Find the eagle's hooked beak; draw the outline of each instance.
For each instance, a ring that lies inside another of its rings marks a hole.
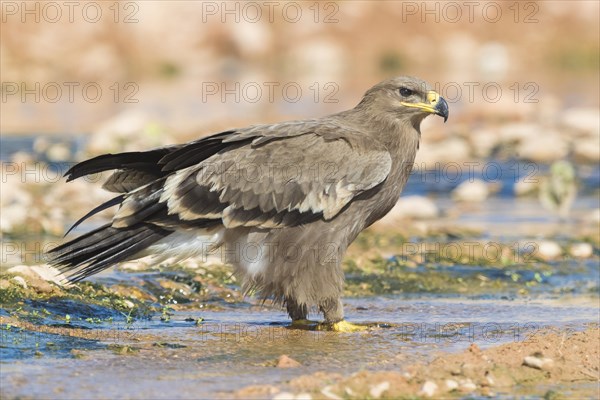
[[[426,102],[412,103],[405,102],[401,102],[404,106],[418,108],[423,110],[443,117],[445,123],[447,120],[449,115],[449,111],[448,104],[445,99],[440,96],[437,92],[433,91],[428,91],[426,98]]]

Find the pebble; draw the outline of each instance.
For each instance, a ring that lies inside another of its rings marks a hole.
[[[470,379],[468,379],[461,382],[460,386],[460,390],[465,393],[469,393],[475,391],[477,387]]]
[[[525,139],[517,146],[517,153],[518,157],[524,159],[536,162],[549,162],[561,159],[567,156],[569,150],[567,142],[556,132],[547,132],[546,134]]]
[[[517,181],[513,188],[514,195],[520,197],[526,196],[533,195],[537,192],[539,186],[539,182],[526,178],[524,178]]]
[[[278,360],[277,364],[277,368],[295,368],[301,366],[301,364],[297,361],[286,355],[281,355]]]
[[[549,358],[533,356],[528,356],[523,359],[523,365],[533,368],[541,370],[548,370],[552,368],[554,364],[553,360]]]
[[[296,398],[296,397],[293,393],[287,392],[281,392],[279,393],[273,397],[273,400],[295,400]]]
[[[433,397],[437,391],[438,387],[436,383],[430,380],[429,380],[424,383],[424,384],[420,392],[420,394],[421,394],[427,397]]]
[[[334,400],[342,400],[342,398],[331,391],[332,389],[332,385],[330,385],[325,387],[321,390],[321,394],[323,394],[326,398]]]
[[[562,250],[559,244],[553,241],[541,241],[537,243],[537,250],[535,250],[535,255],[545,260],[552,260],[557,258],[562,255]]]
[[[593,108],[572,108],[565,110],[562,114],[560,122],[565,127],[584,134],[597,137],[600,133],[600,114],[597,108]]]
[[[490,193],[488,185],[484,181],[477,179],[470,181],[465,181],[460,184],[453,190],[451,194],[453,199],[460,202],[482,202],[487,199]]]
[[[428,169],[433,170],[439,168],[439,164],[454,163],[470,159],[471,155],[470,147],[467,141],[461,138],[450,138],[440,142],[432,143],[422,143],[415,159],[415,166],[422,170]]]
[[[440,214],[439,209],[434,201],[424,196],[415,195],[409,196],[401,197],[393,208],[384,218],[384,223],[394,221],[400,219],[432,219],[437,218]]]
[[[532,138],[537,138],[543,130],[541,126],[531,123],[510,123],[504,125],[500,127],[498,132],[500,139],[503,143],[520,142],[527,139]]]
[[[30,287],[39,292],[45,293],[49,293],[53,291],[53,286],[48,283],[33,267],[25,265],[17,265],[5,271],[9,274],[19,275],[14,278],[16,283],[21,281],[26,282],[25,288]]]
[[[13,282],[22,287],[25,289],[28,287],[26,282],[24,278],[20,276],[16,276],[11,279]]]
[[[390,384],[388,381],[384,381],[374,386],[370,389],[369,393],[371,397],[377,399],[381,397],[383,393],[390,389]]]
[[[446,387],[448,391],[452,391],[458,389],[459,385],[457,384],[459,383],[452,379],[446,379],[445,382]]]
[[[588,213],[586,220],[597,224],[600,223],[600,208],[597,208]]]
[[[576,141],[575,140],[573,152],[576,161],[591,163],[596,163],[600,162],[600,143],[598,138],[583,138]]]
[[[588,258],[592,256],[593,254],[593,246],[589,243],[575,243],[570,246],[568,251],[570,255],[576,258]]]

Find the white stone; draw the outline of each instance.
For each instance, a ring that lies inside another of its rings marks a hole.
[[[593,108],[572,108],[564,111],[561,118],[561,124],[568,128],[590,136],[596,137],[600,136],[600,112],[597,108]]]
[[[459,383],[454,380],[450,379],[446,379],[445,382],[446,387],[448,391],[452,391],[458,389],[459,385],[457,384]]]
[[[586,243],[585,242],[581,243],[576,243],[571,245],[568,250],[570,255],[577,258],[588,258],[592,256],[593,252],[593,247],[590,243]]]
[[[439,216],[440,212],[434,201],[426,197],[417,195],[401,197],[392,210],[382,219],[392,222],[397,220],[410,218],[415,219],[432,219]]]
[[[26,282],[24,278],[20,276],[16,276],[11,279],[12,281],[25,289],[28,287]]]
[[[542,134],[524,139],[517,147],[517,154],[519,158],[530,160],[536,162],[549,162],[561,159],[567,156],[569,150],[568,145],[564,139],[556,132],[546,131]]]
[[[380,398],[383,394],[385,392],[390,389],[390,384],[388,381],[384,381],[374,386],[370,389],[369,393],[371,397],[376,399]]]
[[[332,390],[332,386],[330,385],[325,387],[321,390],[321,394],[322,394],[326,397],[333,400],[342,400],[342,398],[331,391]]]
[[[429,380],[424,383],[424,384],[420,392],[423,395],[427,397],[433,397],[437,391],[438,389],[438,385],[434,382]]]
[[[530,356],[526,356],[523,361],[523,365],[533,368],[543,370],[547,370],[552,368],[554,364],[553,360],[549,358]]]
[[[537,249],[534,254],[546,260],[550,260],[555,259],[562,255],[562,250],[559,244],[553,241],[540,241],[537,245]]]
[[[440,164],[450,163],[450,162],[454,163],[467,160],[471,157],[471,152],[469,144],[464,139],[455,137],[438,142],[426,142],[421,144],[416,156],[415,163],[416,167],[422,170],[429,169],[438,169]]]
[[[498,132],[500,139],[503,143],[520,142],[526,139],[539,137],[543,133],[544,129],[540,126],[536,124],[530,123],[510,123],[504,125],[500,127]]]
[[[483,181],[479,179],[475,179],[471,181],[465,181],[456,187],[452,192],[452,196],[455,201],[464,202],[481,202],[487,199],[490,193],[489,186]]]
[[[477,387],[470,379],[466,379],[468,380],[462,381],[460,386],[460,390],[467,393],[475,391]]]
[[[584,138],[578,139],[574,141],[574,147],[573,152],[576,159],[581,161],[588,162],[592,162],[596,163],[600,162],[600,141],[598,137],[593,137],[589,138]]]
[[[273,397],[273,400],[295,400],[295,398],[296,398],[294,394],[289,392],[280,392]]]
[[[50,146],[45,153],[49,160],[53,162],[60,162],[67,161],[71,158],[71,153],[70,146],[66,143],[57,143]]]
[[[600,208],[597,208],[588,213],[588,218],[587,216],[586,220],[597,224],[600,223]]]
[[[535,179],[524,177],[526,178],[522,178],[515,183],[513,190],[515,195],[520,197],[525,196],[532,195],[536,193],[539,187],[539,182],[533,180]]]
[[[300,393],[295,396],[295,399],[298,400],[312,400],[312,396],[308,393]]]

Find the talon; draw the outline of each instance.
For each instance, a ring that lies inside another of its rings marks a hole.
[[[363,325],[359,325],[348,322],[346,320],[342,320],[335,323],[327,323],[319,324],[317,330],[326,330],[336,332],[341,332],[348,333],[364,331],[368,329],[368,327]]]

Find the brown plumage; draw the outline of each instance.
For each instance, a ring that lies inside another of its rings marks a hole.
[[[65,271],[71,280],[77,281],[120,262],[155,253],[163,258],[201,256],[218,251],[243,279],[244,287],[257,289],[261,295],[284,302],[293,321],[305,319],[310,306],[317,305],[329,323],[344,319],[340,298],[344,280],[340,265],[346,249],[361,231],[383,216],[393,207],[409,175],[419,143],[421,121],[431,113],[448,118],[447,103],[418,78],[399,77],[384,81],[370,89],[355,108],[318,119],[255,126],[223,132],[188,143],[146,151],[104,155],[77,164],[66,173],[68,180],[107,170],[116,170],[103,187],[120,195],[86,215],[119,204],[112,222],[52,250],[52,263]]]

